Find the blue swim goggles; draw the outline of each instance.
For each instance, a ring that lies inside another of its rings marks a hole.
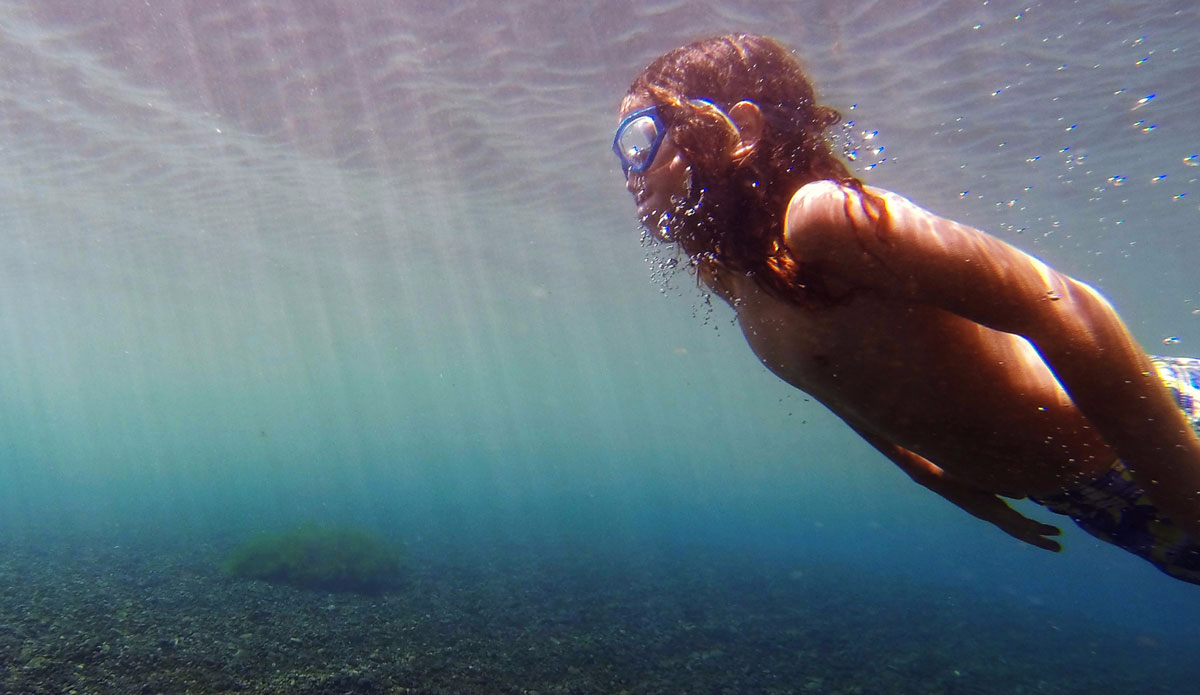
[[[630,113],[617,128],[612,148],[620,160],[626,177],[632,172],[642,173],[650,168],[666,134],[667,130],[659,115],[657,106],[650,106]],[[706,98],[690,98],[687,103],[698,109],[711,109],[735,131],[737,127],[714,101]]]
[[[621,122],[616,131],[613,143],[613,150],[618,157],[626,177],[631,172],[644,173],[651,165],[666,134],[666,128],[660,117],[656,105],[633,111]]]

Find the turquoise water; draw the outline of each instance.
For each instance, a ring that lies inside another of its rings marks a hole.
[[[742,594],[739,575],[780,583],[855,577],[841,601],[866,611],[850,624],[904,632],[911,597],[960,608],[946,634],[1021,634],[1030,652],[1058,649],[1073,632],[1098,636],[1132,682],[1153,682],[1152,692],[1186,692],[1197,671],[1161,675],[1157,665],[1200,647],[1199,591],[1063,524],[1065,551],[1057,556],[1023,546],[916,487],[819,406],[769,375],[749,352],[724,306],[709,306],[688,276],[656,277],[609,147],[617,104],[631,78],[657,54],[701,35],[730,29],[767,33],[798,49],[825,99],[852,120],[860,174],[940,213],[986,229],[1103,290],[1151,353],[1200,356],[1200,285],[1194,265],[1199,198],[1196,131],[1199,10],[1192,3],[836,2],[361,3],[335,8],[316,2],[92,3],[0,1],[0,546],[9,549],[1,578],[19,612],[27,558],[71,558],[62,548],[109,548],[81,577],[128,547],[138,563],[203,547],[217,556],[249,533],[309,521],[361,523],[404,546],[418,575],[429,558],[460,558],[456,567],[536,555],[547,576],[576,577],[581,553],[634,561],[628,576],[671,577],[673,563],[712,566],[711,596]],[[975,692],[1039,692],[1033,666],[1006,680],[972,668]],[[707,689],[667,659],[650,671],[678,692]],[[814,663],[809,691],[855,692]],[[1038,668],[1052,681],[1086,669],[1084,657]],[[973,654],[970,663],[1022,663],[1028,654]],[[749,666],[753,653],[727,648],[727,673]],[[784,589],[774,607],[804,604],[805,590]],[[877,644],[861,658],[878,665],[888,658]],[[821,632],[811,649],[848,637]]]

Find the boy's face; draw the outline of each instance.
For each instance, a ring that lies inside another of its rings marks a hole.
[[[690,168],[668,132],[664,137],[649,167],[643,172],[630,171],[627,175],[626,187],[635,198],[639,219],[646,228],[652,231],[662,228],[669,217],[675,210],[678,202],[686,199],[689,192]],[[621,115],[622,120],[632,112],[653,105],[648,99],[630,96],[622,102]]]

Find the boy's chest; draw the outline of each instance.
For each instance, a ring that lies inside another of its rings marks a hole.
[[[1020,337],[991,330],[939,309],[895,303],[862,293],[834,306],[811,309],[797,307],[763,294],[746,293],[736,305],[747,342],[765,366],[784,380],[814,397],[856,427],[873,432],[964,476],[1004,489],[1020,491],[1020,482],[1047,478],[1036,485],[1052,485],[1057,461],[1100,454],[1104,448],[1032,347]]]
[[[945,324],[951,317],[929,309],[900,305],[861,294],[832,305],[812,308],[795,306],[760,293],[750,295],[737,303],[738,321],[750,347],[768,369],[793,385],[823,400],[868,399],[890,400],[914,389],[925,391],[941,382],[942,354],[953,337]]]

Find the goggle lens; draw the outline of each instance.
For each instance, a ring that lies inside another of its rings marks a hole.
[[[613,148],[620,160],[625,171],[643,172],[649,167],[665,134],[663,127],[652,107],[630,114],[617,130]]]
[[[654,120],[648,116],[641,116],[630,123],[625,129],[619,139],[619,146],[625,160],[632,166],[644,165],[647,161],[647,157],[657,138],[658,130]]]

